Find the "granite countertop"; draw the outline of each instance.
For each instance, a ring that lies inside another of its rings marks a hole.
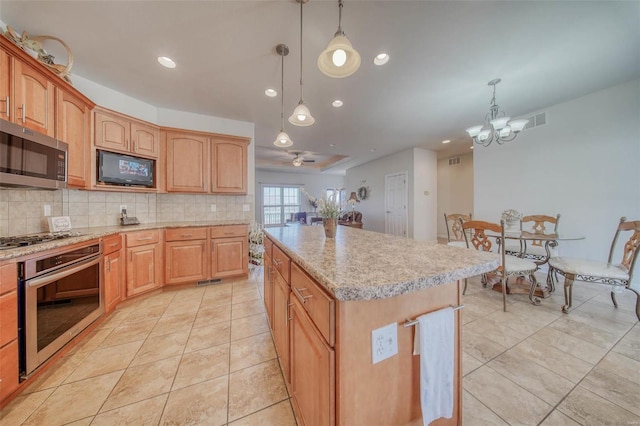
[[[418,241],[339,225],[335,239],[325,239],[323,226],[299,226],[264,229],[272,241],[340,301],[383,299],[448,283],[492,271],[500,265],[500,259],[497,254],[449,246],[432,242]]]
[[[217,221],[187,222],[165,222],[145,223],[137,225],[81,228],[74,229],[70,232],[79,234],[78,236],[27,246],[4,250],[0,250],[0,261],[29,255],[81,242],[88,241],[114,234],[145,230],[187,227],[202,227],[232,225],[247,225],[250,223],[245,220],[219,220]]]

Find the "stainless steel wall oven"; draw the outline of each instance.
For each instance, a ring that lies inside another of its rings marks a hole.
[[[19,263],[19,323],[20,369],[22,377],[26,377],[85,328],[102,315],[104,309],[101,285],[101,272],[100,243],[91,241],[85,245],[64,249]]]

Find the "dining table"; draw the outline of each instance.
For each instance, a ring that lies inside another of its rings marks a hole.
[[[551,249],[556,248],[560,241],[573,241],[585,239],[582,235],[552,232],[528,231],[517,229],[505,230],[504,236],[505,240],[516,240],[520,242],[520,248],[516,253],[510,248],[511,255],[533,261],[539,268],[543,265],[547,264],[551,256]],[[538,297],[544,298],[548,298],[551,292],[555,291],[555,284],[552,275],[551,269],[548,270],[546,281],[546,285],[541,285],[536,279],[534,292],[531,292],[531,283],[524,283],[524,279],[518,278],[515,283],[508,283],[507,288],[507,294],[529,294],[530,301],[537,306],[540,302]],[[495,282],[490,275],[487,279],[487,283],[491,285],[493,290],[502,292],[502,287],[500,282]],[[544,253],[540,253],[540,251],[532,252],[532,247],[540,247],[544,248]],[[495,233],[487,233],[487,235],[500,239],[502,235]]]

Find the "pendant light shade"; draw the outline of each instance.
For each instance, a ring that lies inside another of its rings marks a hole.
[[[315,120],[312,116],[308,107],[304,104],[303,97],[303,80],[302,76],[303,54],[302,44],[303,24],[303,4],[309,0],[297,0],[300,4],[300,100],[297,106],[288,120],[292,124],[296,126],[309,126],[314,124]]]
[[[341,16],[343,5],[343,1],[339,0],[339,24],[338,29],[333,38],[329,43],[326,49],[322,52],[318,58],[318,67],[323,74],[333,78],[342,78],[347,77],[355,73],[358,69],[361,63],[361,59],[359,53],[353,48],[351,43],[346,36],[341,26]]]
[[[275,140],[273,144],[278,147],[289,147],[293,145],[293,143],[288,135],[284,129],[284,63],[284,57],[288,55],[289,49],[286,45],[282,44],[276,45],[276,51],[281,57],[281,65],[282,69],[281,74],[281,93],[280,91],[281,99],[281,129]]]

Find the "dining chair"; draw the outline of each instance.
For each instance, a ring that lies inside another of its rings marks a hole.
[[[500,224],[483,221],[471,220],[466,222],[460,221],[465,241],[467,247],[483,251],[491,251],[495,242],[498,246],[498,250],[501,257],[501,265],[493,273],[500,277],[502,287],[503,301],[503,308],[506,313],[506,297],[509,277],[528,277],[530,284],[529,299],[535,304],[540,304],[539,300],[533,296],[537,283],[534,273],[538,266],[532,261],[506,254],[504,242],[505,240],[504,221],[502,219]],[[487,279],[483,276],[483,286],[487,286]],[[466,294],[466,282],[462,293]]]
[[[461,219],[463,223],[472,220],[472,215],[470,212],[468,215],[464,214],[451,214],[447,215],[446,212],[444,214],[448,240],[447,245],[466,248],[467,247],[461,226]]]
[[[515,255],[519,257],[532,260],[540,266],[546,262],[548,257],[545,247],[545,241],[539,240],[534,240],[514,242],[509,243],[507,239],[506,253],[510,255]],[[524,216],[521,220],[520,227],[521,231],[528,231],[534,233],[543,233],[547,234],[552,233],[557,234],[560,215],[559,213],[555,217],[546,215],[534,215]],[[550,257],[558,255],[557,243],[549,243]]]
[[[640,293],[635,289],[631,287],[633,272],[638,255],[640,243],[640,221],[628,221],[622,216],[615,233],[611,245],[607,262],[561,257],[552,257],[549,261],[550,270],[564,276],[564,288],[565,304],[562,308],[562,313],[567,313],[572,305],[572,289],[574,280],[593,283],[599,283],[611,286],[611,297],[614,307],[618,307],[615,294],[617,289],[626,288],[636,294],[636,316],[640,321]],[[613,264],[613,257],[620,232],[632,232],[631,236],[625,243],[622,250],[622,258],[619,264]]]

